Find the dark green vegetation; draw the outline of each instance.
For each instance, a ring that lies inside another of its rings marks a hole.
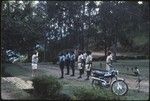
[[[93,89],[92,87],[88,87],[78,86],[77,88],[76,86],[73,90],[74,96],[80,100],[121,100],[121,97],[114,96],[110,91],[105,90],[101,88]]]
[[[33,81],[34,92],[37,94],[35,95],[43,98],[50,97],[48,96],[53,97],[59,94],[60,90],[62,89],[62,85],[59,83],[57,79],[52,76],[45,76],[47,75],[43,76],[45,75],[33,78],[32,82]]]
[[[1,48],[3,53],[6,50],[11,49],[19,52],[23,54],[28,54],[29,58],[28,59],[30,62],[32,49],[33,51],[38,43],[40,45],[38,49],[40,53],[40,61],[51,61],[56,56],[58,52],[64,49],[73,48],[77,47],[82,50],[87,49],[98,51],[105,51],[106,54],[107,49],[109,49],[127,52],[138,52],[148,56],[149,52],[149,14],[149,2],[143,0],[143,4],[138,4],[138,1],[107,1],[109,2],[103,1],[99,2],[91,1],[39,1],[35,7],[34,5],[34,1],[22,1],[22,3],[18,1],[10,2],[12,1],[2,1],[1,28],[2,35]],[[4,61],[5,53],[2,54]]]

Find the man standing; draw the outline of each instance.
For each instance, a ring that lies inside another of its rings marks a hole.
[[[76,58],[74,52],[72,50],[70,57],[70,64],[72,71],[72,75],[70,76],[74,76],[75,68],[75,60]]]
[[[70,70],[69,65],[70,67],[70,55],[69,50],[66,54],[65,58],[66,68],[67,66],[67,71],[66,75],[69,75]]]
[[[85,51],[83,54],[83,74],[84,74],[86,62],[87,54]]]
[[[32,77],[36,75],[35,74],[37,70],[37,64],[39,59],[38,58],[38,51],[34,51],[32,57]]]
[[[61,77],[59,78],[64,78],[64,74],[63,76],[64,72],[64,68],[65,62],[65,57],[64,53],[61,53],[59,57],[59,64],[61,72]]]
[[[112,65],[113,57],[111,51],[109,51],[106,59],[106,69],[108,72],[111,68],[112,70]]]
[[[79,52],[78,61],[78,65],[79,73],[79,77],[77,78],[82,78],[83,70],[83,57],[82,52]]]
[[[89,77],[91,73],[92,63],[92,56],[90,51],[88,51],[87,54],[86,62],[86,66],[87,78],[84,80],[89,80]]]

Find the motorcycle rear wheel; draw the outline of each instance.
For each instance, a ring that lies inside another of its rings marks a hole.
[[[119,95],[120,96],[125,95],[128,91],[128,87],[127,82],[126,84],[124,80],[117,80],[113,82],[111,86],[111,90],[115,95]]]

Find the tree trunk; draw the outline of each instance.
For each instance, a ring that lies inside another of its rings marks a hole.
[[[44,63],[46,60],[46,46],[47,48],[46,41],[46,36],[44,36]]]
[[[107,43],[105,42],[104,50],[105,52],[105,58],[107,55]]]

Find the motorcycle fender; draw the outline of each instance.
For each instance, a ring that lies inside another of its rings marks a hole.
[[[123,78],[117,77],[117,80],[121,80],[125,81],[125,79]]]

